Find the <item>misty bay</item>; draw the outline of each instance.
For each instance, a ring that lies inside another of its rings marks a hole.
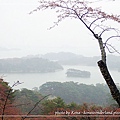
[[[13,88],[15,89],[19,89],[24,88],[31,89],[35,87],[39,87],[43,84],[47,82],[54,82],[52,81],[61,82],[72,81],[85,84],[93,84],[95,85],[97,83],[105,83],[104,79],[103,78],[97,65],[95,66],[84,66],[76,65],[72,66],[68,65],[63,65],[64,70],[56,71],[58,72],[42,73],[6,73],[2,74],[1,72],[1,76],[4,75],[4,77],[3,77],[5,81],[9,82],[10,85],[14,84],[14,82],[18,81],[23,82],[23,83]],[[91,77],[89,78],[81,78],[67,77],[66,74],[67,69],[69,69],[70,68],[74,68],[76,69],[89,71],[91,73]],[[120,82],[119,80],[120,76],[120,72],[114,70],[110,70],[110,72],[115,82],[119,84]]]

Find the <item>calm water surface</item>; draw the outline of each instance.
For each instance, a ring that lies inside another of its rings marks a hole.
[[[98,67],[96,66],[97,67],[85,66],[63,66],[64,68],[64,70],[53,73],[22,73],[10,74],[12,73],[8,74],[9,73],[3,74],[7,77],[4,77],[5,81],[9,82],[11,86],[14,82],[15,82],[19,80],[20,82],[24,82],[23,83],[13,88],[15,89],[19,89],[24,88],[31,89],[35,87],[38,87],[47,82],[52,81],[63,82],[68,81],[72,81],[80,83],[89,84],[93,84],[95,85],[97,83],[105,83],[105,82],[100,72]],[[70,68],[74,68],[82,70],[90,71],[91,73],[91,77],[89,78],[72,78],[66,77],[66,73],[65,75],[67,69],[69,69]],[[120,83],[120,72],[114,71],[110,71],[111,74],[113,78],[116,83]]]

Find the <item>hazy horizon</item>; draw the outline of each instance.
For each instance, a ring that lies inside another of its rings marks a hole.
[[[13,1],[5,0],[1,0],[0,3],[0,12],[1,16],[0,25],[1,29],[0,30],[0,58],[4,58],[23,57],[29,55],[44,54],[50,52],[60,52],[62,51],[67,52],[71,52],[76,54],[80,54],[86,56],[99,56],[100,54],[99,46],[97,42],[94,38],[93,36],[79,20],[71,19],[67,19],[62,21],[59,25],[54,28],[50,30],[47,29],[52,26],[55,21],[57,20],[55,12],[50,10],[40,12],[40,11],[34,13],[30,15],[29,12],[33,10],[37,7],[39,6],[39,4],[37,0],[25,0],[27,1],[21,0],[11,0]],[[101,2],[97,2],[95,7],[99,6],[104,8],[110,12],[111,14],[111,11],[118,13],[119,11],[119,5],[120,1],[113,2],[112,1],[108,2],[104,2],[104,4]],[[118,43],[115,43],[115,48],[117,45],[117,50],[119,50],[120,43],[116,42]],[[112,45],[114,46],[113,42]]]

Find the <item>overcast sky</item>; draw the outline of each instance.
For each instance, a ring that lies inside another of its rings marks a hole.
[[[54,12],[50,11],[35,12],[34,14],[29,15],[28,13],[32,10],[39,6],[38,0],[0,0],[0,58],[15,57],[20,57],[28,55],[44,54],[50,52],[59,52],[63,51],[67,52],[71,52],[88,56],[100,55],[100,54],[97,41],[92,37],[92,35],[84,26],[79,20],[73,20],[67,19],[59,24],[60,25],[50,30],[48,30],[49,27],[53,25],[53,23],[57,20]],[[106,2],[109,0],[107,0],[103,3],[99,3],[99,5],[97,1],[96,5],[98,5],[103,8],[110,13],[115,13],[119,14],[120,8],[119,10],[120,1],[118,0],[115,2]],[[117,43],[117,47],[119,48],[120,44]]]

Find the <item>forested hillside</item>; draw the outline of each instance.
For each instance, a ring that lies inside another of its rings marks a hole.
[[[103,84],[99,84],[99,83],[95,85],[91,85],[81,84],[76,83],[71,81],[72,82],[63,82],[65,83],[57,82],[48,82],[44,84],[41,86],[40,86],[39,90],[41,94],[45,95],[50,94],[52,94],[53,98],[54,96],[59,97],[60,97],[67,103],[76,102],[74,103],[80,104],[85,103],[83,102],[88,103],[93,103],[99,105],[105,105],[114,103],[113,101],[112,103],[112,98],[109,96],[111,96],[107,85]]]
[[[15,99],[14,104],[18,105],[17,108],[25,114],[30,113],[28,112],[32,110],[33,111],[29,114],[54,114],[55,111],[59,109],[66,110],[64,109],[71,110],[91,110],[100,110],[105,108],[109,109],[110,106],[112,109],[117,107],[117,104],[113,100],[106,85],[102,84],[96,84],[96,86],[92,85],[80,84],[72,82],[66,82],[62,83],[58,82],[48,82],[44,84],[38,89],[36,88],[32,89],[34,90],[29,90],[25,88],[20,90],[17,90],[15,93]],[[48,96],[46,95],[50,95],[44,99],[41,99],[45,96]],[[37,105],[35,104],[39,102],[39,104],[37,104]]]
[[[89,111],[93,112],[98,111],[106,111],[119,110],[115,104],[110,106],[110,104],[112,104],[115,102],[110,102],[109,106],[108,103],[109,103],[108,98],[110,101],[108,90],[105,85],[101,84],[97,84],[96,86],[92,85],[78,84],[79,83],[69,82],[62,83],[56,82],[49,82],[41,86],[40,89],[34,88],[33,90],[29,90],[25,88],[18,90],[13,91],[12,87],[9,86],[7,82],[3,81],[3,79],[0,79],[0,90],[1,90],[0,94],[1,98],[0,101],[1,107],[0,114],[3,115],[18,115],[18,119],[17,117],[14,119],[19,120],[23,120],[27,118],[28,115],[53,115],[58,114],[55,112],[61,112],[68,111],[71,113],[75,111],[78,111],[82,113],[85,111]],[[29,118],[32,120],[44,120],[41,118]],[[17,81],[18,82],[14,83],[15,86],[21,84]],[[106,105],[105,103],[103,107],[103,101],[104,103],[106,99],[107,100]],[[25,115],[26,117],[22,117],[19,115]],[[103,99],[102,105],[102,107],[100,103]],[[14,118],[9,118],[7,119],[11,120]],[[3,116],[2,120],[5,120],[4,117]],[[88,99],[90,101],[87,103]],[[51,93],[51,95],[48,94]],[[52,120],[52,119],[53,118],[49,119]],[[43,93],[45,94],[40,94]],[[104,96],[107,95],[108,95],[108,96]],[[77,102],[75,101],[78,100]]]

